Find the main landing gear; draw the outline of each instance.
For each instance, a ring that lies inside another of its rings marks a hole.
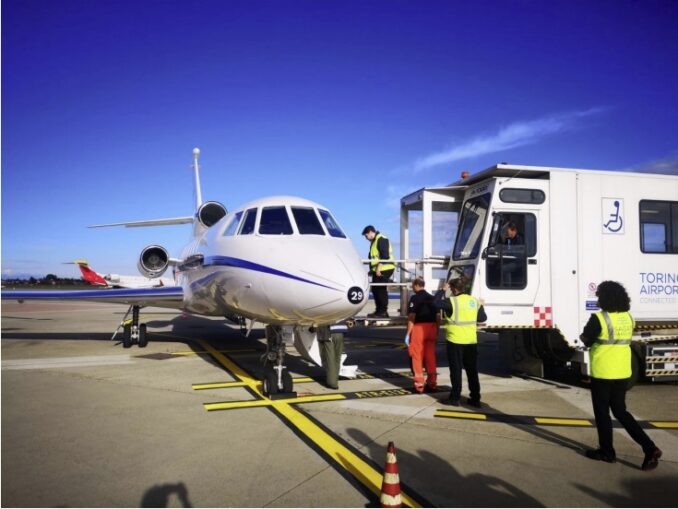
[[[267,325],[266,328],[267,350],[261,358],[264,365],[262,384],[262,390],[263,394],[271,399],[287,398],[296,397],[296,392],[293,392],[293,383],[292,378],[289,372],[283,364],[285,353],[286,343],[294,343],[294,332],[292,327]]]
[[[148,345],[147,328],[146,324],[139,324],[139,312],[142,306],[136,305],[131,305],[122,320],[111,339],[115,339],[116,336],[121,326],[123,327],[123,336],[122,343],[124,348],[129,348],[136,342],[140,348],[144,348]],[[132,317],[130,321],[127,318],[131,311]]]

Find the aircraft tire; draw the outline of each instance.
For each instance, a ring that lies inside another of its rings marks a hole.
[[[133,345],[133,341],[131,337],[131,332],[128,336],[128,334],[125,334],[123,337],[122,343],[124,348],[129,348]]]
[[[264,373],[263,381],[262,386],[262,391],[264,396],[268,396],[273,395],[278,393],[277,379],[277,375],[275,371],[267,368]]]
[[[282,374],[282,378],[283,392],[284,392],[288,393],[293,391],[293,382],[292,377],[288,370],[284,370]]]
[[[142,323],[139,327],[139,329],[138,346],[141,348],[145,348],[148,344],[147,329],[147,325]]]

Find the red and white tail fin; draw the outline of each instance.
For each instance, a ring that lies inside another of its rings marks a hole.
[[[78,265],[82,274],[84,280],[90,284],[96,286],[108,286],[108,283],[102,276],[91,269],[86,261],[82,260],[77,260],[73,262],[73,263]]]

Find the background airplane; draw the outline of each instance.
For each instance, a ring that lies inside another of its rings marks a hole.
[[[122,275],[110,273],[103,275],[98,273],[91,268],[87,261],[83,260],[76,260],[72,262],[64,262],[67,264],[73,264],[78,265],[84,280],[94,286],[118,288],[149,288],[161,286],[175,286],[174,280],[169,278],[149,278],[141,276]]]
[[[2,299],[25,300],[81,300],[127,304],[132,317],[130,325],[125,326],[123,345],[128,348],[135,342],[142,348],[147,345],[146,325],[139,323],[139,310],[145,306],[166,307],[202,315],[225,317],[242,323],[249,321],[248,333],[256,321],[266,325],[267,350],[264,355],[263,391],[265,395],[292,391],[292,377],[283,365],[286,347],[293,344],[305,358],[320,364],[318,336],[329,336],[329,325],[358,314],[367,302],[368,282],[366,270],[353,244],[327,208],[310,200],[288,196],[276,196],[253,201],[228,213],[223,205],[214,201],[203,202],[200,185],[198,159],[200,151],[193,149],[194,186],[196,209],[192,216],[97,225],[91,227],[118,226],[132,227],[183,224],[193,224],[192,238],[178,258],[172,258],[164,247],[150,244],[141,251],[137,265],[142,276],[153,279],[159,278],[170,266],[174,270],[177,283],[173,286],[77,291],[2,291]]]

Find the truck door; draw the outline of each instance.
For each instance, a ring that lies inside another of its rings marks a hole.
[[[539,254],[537,250],[537,237],[538,211],[522,212],[514,211],[494,212],[488,245],[482,251],[484,274],[478,274],[485,283],[479,285],[480,297],[488,303],[496,305],[533,305],[539,285]]]

